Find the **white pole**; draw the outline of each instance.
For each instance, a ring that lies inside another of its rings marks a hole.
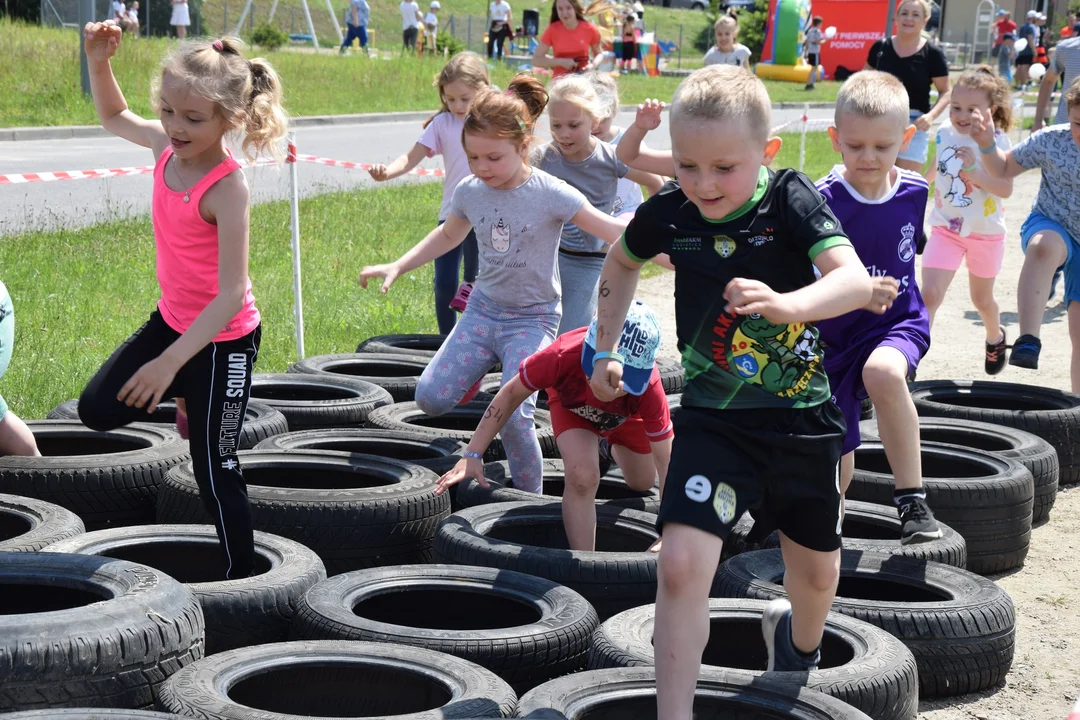
[[[301,0],[304,13],[309,30],[312,37],[313,45],[317,52],[319,49],[318,39],[316,34],[307,0]]]
[[[244,23],[251,8],[252,0],[247,0],[244,6],[238,22],[233,32],[233,36],[239,37]]]
[[[298,193],[297,160],[295,138],[295,133],[290,133],[288,139],[288,156],[286,161],[289,166],[290,186],[291,244],[293,267],[294,302],[294,312],[296,343],[298,360],[302,360],[305,356],[301,283],[301,268]]]
[[[808,127],[808,122],[809,102],[804,105],[804,111],[802,117],[802,127],[800,145],[799,171],[802,172],[804,170],[806,153],[806,142]]]
[[[272,6],[270,12],[267,22],[267,24],[272,24],[278,5],[279,0],[273,0]]]
[[[338,20],[330,0],[326,0],[326,4],[329,15],[330,21],[336,32],[339,46],[344,42],[344,36],[342,32],[341,26]]]

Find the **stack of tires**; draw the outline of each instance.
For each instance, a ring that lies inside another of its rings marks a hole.
[[[603,477],[596,498],[596,550],[571,551],[561,519],[565,475],[546,411],[536,411],[537,432],[545,457],[542,496],[520,492],[497,441],[484,459],[489,488],[470,481],[439,495],[435,481],[456,463],[502,377],[494,373],[482,384],[487,394],[439,418],[426,417],[413,402],[417,381],[444,338],[394,335],[367,339],[351,354],[310,357],[281,374],[255,375],[240,451],[253,519],[256,559],[252,577],[229,580],[213,522],[199,495],[186,443],[174,432],[175,405],[167,402],[145,422],[102,434],[81,426],[74,401],[58,406],[46,421],[30,422],[44,458],[0,457],[0,712],[15,718],[498,717],[583,718],[648,716],[655,711],[653,627],[657,586],[658,488],[631,489],[616,469]],[[766,652],[759,625],[765,601],[783,595],[783,565],[776,534],[756,536],[748,517],[736,526],[713,584],[709,635],[694,707],[699,716],[915,720],[919,698],[974,692],[1000,683],[1012,661],[1016,619],[1008,596],[982,574],[1022,564],[1032,524],[1047,517],[1059,479],[1058,458],[1074,456],[1052,421],[1008,418],[1010,427],[928,417],[923,422],[923,462],[929,499],[945,526],[941,540],[902,546],[887,463],[869,421],[845,515],[841,588],[827,623],[820,670],[794,677],[765,673]],[[681,400],[682,371],[673,361],[661,365],[673,410]],[[940,388],[922,400],[916,385],[916,403],[944,405]],[[1018,426],[1043,428],[1038,438]]]

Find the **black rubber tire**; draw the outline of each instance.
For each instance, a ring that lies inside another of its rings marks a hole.
[[[500,389],[502,384],[502,375],[493,371],[487,375],[481,383],[477,397],[478,399],[482,395],[488,398],[493,399]],[[548,397],[545,389],[541,389],[536,394],[536,408],[545,411],[549,411]]]
[[[484,464],[484,473],[490,487],[486,490],[474,479],[466,480],[457,486],[457,505],[462,508],[491,503],[524,501],[561,502],[565,486],[565,468],[562,460],[546,458],[543,462],[543,494],[539,495],[514,488],[508,461]],[[655,514],[659,513],[660,501],[658,486],[642,493],[632,490],[622,478],[621,473],[617,476],[609,473],[600,478],[596,501],[597,505],[612,505]]]
[[[938,562],[960,568],[966,568],[967,560],[966,541],[957,531],[945,523],[938,521],[943,533],[942,538],[904,545],[900,543],[901,525],[896,505],[888,506],[846,499],[841,546],[844,550],[872,552],[909,557],[919,560]],[[773,532],[765,540],[763,548],[780,548],[779,532]]]
[[[662,387],[665,393],[669,395],[674,394],[681,394],[684,388],[685,372],[680,359],[676,358],[656,358],[656,364],[660,374]]]
[[[361,718],[393,717],[397,720],[437,720],[463,718],[510,718],[517,704],[516,693],[492,672],[454,656],[401,645],[323,640],[286,642],[234,650],[204,659],[170,677],[161,690],[158,707],[181,715],[214,720],[284,720],[314,717]]]
[[[258,401],[250,400],[247,406],[245,417],[239,440],[239,449],[250,449],[263,439],[288,431],[289,427],[284,415],[276,409]],[[146,422],[175,427],[176,411],[175,401],[170,399],[161,402]],[[63,402],[48,413],[47,419],[78,419],[78,399]]]
[[[39,420],[27,422],[44,457],[0,456],[0,492],[36,498],[59,505],[77,514],[88,529],[153,522],[156,489],[170,468],[189,460],[188,445],[175,431],[155,424],[135,423],[107,432],[93,431],[76,420]],[[76,451],[86,454],[62,455],[58,453]]]
[[[860,414],[860,420],[872,420],[875,416],[875,411],[873,403],[868,396],[861,401]]]
[[[965,539],[967,547],[967,569],[982,574],[992,574],[1022,566],[1029,549],[1032,517],[1033,483],[1031,473],[1017,461],[977,450],[933,443],[922,443],[921,448],[924,487],[929,505],[937,519],[948,524]],[[883,447],[880,442],[865,442],[855,452],[855,468],[853,480],[846,494],[847,498],[884,505],[893,504],[894,479],[889,470]]]
[[[264,450],[298,450],[343,452],[364,454],[401,460],[428,468],[441,475],[454,467],[466,446],[463,442],[447,438],[433,438],[424,434],[400,430],[390,430],[366,428],[338,428],[289,432],[266,439],[257,445],[255,449]]]
[[[173,714],[147,710],[139,710],[104,708],[93,709],[85,708],[67,708],[20,712],[4,715],[5,720],[184,720],[181,716]]]
[[[943,417],[968,421],[978,421],[1010,427],[1029,432],[1046,440],[1057,452],[1060,469],[1060,484],[1067,485],[1080,482],[1080,395],[1040,386],[982,381],[959,380],[953,381],[919,381],[910,385],[912,398],[920,416]]]
[[[439,562],[472,565],[516,571],[549,579],[579,592],[594,606],[601,621],[619,612],[655,600],[657,577],[657,554],[647,551],[659,536],[655,528],[656,516],[628,509],[601,505],[597,507],[597,551],[569,551],[563,527],[560,503],[514,502],[483,505],[463,509],[449,516],[437,529],[434,551]],[[532,541],[544,541],[545,545],[527,544],[520,540],[502,540],[492,536],[492,530],[506,531]],[[609,552],[608,547],[622,549]]]
[[[207,655],[231,649],[287,639],[291,622],[303,593],[326,576],[324,565],[313,551],[296,542],[263,532],[254,532],[256,573],[249,578],[226,580],[217,535],[213,525],[150,525],[104,530],[78,536],[49,546],[45,551],[100,556],[125,560],[155,568],[182,582],[192,591],[202,607],[205,622]]]
[[[0,553],[0,712],[58,707],[94,707],[145,708],[151,706],[164,677],[203,656],[204,630],[202,610],[193,594],[176,581],[153,568],[106,558],[41,552],[37,553]]]
[[[621,720],[656,717],[656,684],[655,669],[650,667],[631,667],[588,671],[553,680],[525,694],[519,701],[517,717],[538,720]],[[791,683],[782,683],[767,677],[757,677],[720,671],[700,673],[696,685],[694,707],[694,720],[870,720],[869,716],[832,697]]]
[[[357,640],[401,644],[447,653],[481,665],[501,677],[520,693],[550,679],[583,669],[594,629],[598,623],[596,612],[580,594],[546,579],[505,570],[459,565],[390,566],[348,573],[317,584],[304,597],[294,622],[293,637],[299,639]]]
[[[252,376],[252,397],[280,411],[287,420],[287,427],[292,430],[300,430],[342,427],[362,427],[373,409],[393,403],[393,399],[387,391],[376,385],[360,380],[343,376],[327,375],[308,375],[292,373],[257,373]]]
[[[674,394],[668,394],[667,397],[669,409],[669,413],[672,419],[674,419],[675,414],[681,406],[682,393],[678,393]]]
[[[831,611],[826,620],[820,669],[808,673],[774,673],[768,676],[782,682],[792,682],[834,697],[860,710],[876,720],[916,720],[918,709],[918,672],[913,654],[898,640],[877,626]],[[702,658],[704,671],[720,670],[749,678],[762,677],[769,659],[761,631],[761,620],[767,601],[725,598],[709,600],[710,639]],[[607,620],[594,633],[588,660],[588,669],[654,666],[653,636],[655,604],[628,610]]]
[[[1034,483],[1033,524],[1047,520],[1056,498],[1059,478],[1059,468],[1056,450],[1045,440],[1031,433],[1006,426],[975,421],[944,418],[919,417],[921,441],[954,445],[979,450],[1019,461],[1032,473]],[[880,441],[876,421],[868,421],[860,424],[860,435],[864,440]]]
[[[429,469],[397,460],[357,454],[328,452],[251,450],[238,453],[245,475],[254,528],[299,542],[318,553],[329,575],[375,566],[431,562],[433,555],[432,544],[437,524],[449,514],[449,495],[435,495],[436,474]],[[189,462],[170,472],[163,483],[158,506],[159,523],[209,523]]]
[[[390,334],[372,337],[359,343],[356,349],[356,353],[400,354],[429,358],[433,357],[449,335],[443,334]]]
[[[35,552],[56,542],[85,533],[84,523],[78,516],[65,508],[38,499],[21,496],[0,494],[0,552]]]
[[[334,354],[308,357],[287,368],[290,374],[312,374],[351,378],[374,384],[387,390],[395,402],[405,402],[414,400],[418,380],[432,357],[394,353],[377,353],[365,352]]]
[[[449,438],[469,443],[489,403],[482,401],[473,401],[455,407],[446,414],[433,418],[427,415],[413,402],[402,402],[381,408],[373,412],[368,419],[369,426],[393,430],[405,430],[423,434],[432,438]],[[559,457],[549,413],[537,408],[533,416],[537,436],[543,457],[551,458]],[[484,454],[484,462],[492,462],[506,458],[501,438],[496,436]]]
[[[1003,681],[1012,663],[1015,643],[1015,613],[1010,596],[993,582],[968,571],[937,563],[874,553],[844,551],[841,558],[840,585],[831,609],[880,627],[902,641],[913,653],[919,670],[920,698],[960,695],[992,688]],[[739,555],[720,565],[715,584],[721,597],[744,597],[769,600],[787,595],[779,581],[785,569],[780,550],[763,550]],[[856,598],[843,595],[849,589],[868,598]],[[897,596],[916,600],[896,600]]]

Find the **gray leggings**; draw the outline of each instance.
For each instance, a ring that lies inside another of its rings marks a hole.
[[[522,308],[510,308],[495,303],[483,296],[479,290],[473,290],[462,316],[420,378],[416,392],[417,405],[426,415],[437,416],[452,410],[472,386],[499,361],[503,367],[503,386],[516,375],[521,362],[553,341],[559,320],[560,301]],[[514,412],[500,433],[516,488],[540,494],[542,482],[542,457],[534,426],[535,393]]]
[[[578,256],[560,252],[558,258],[560,277],[562,287],[563,313],[562,320],[558,330],[558,335],[589,325],[596,311],[597,303],[597,288],[600,275],[605,259],[601,257]]]

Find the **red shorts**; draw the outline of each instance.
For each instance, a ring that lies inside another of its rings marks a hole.
[[[620,445],[638,454],[651,454],[651,444],[645,431],[644,422],[640,417],[634,417],[628,418],[613,431],[600,431],[592,422],[572,411],[563,407],[560,403],[549,401],[549,410],[554,432],[556,438],[563,432],[573,429],[580,429],[587,430],[601,437],[607,438],[612,445]]]

